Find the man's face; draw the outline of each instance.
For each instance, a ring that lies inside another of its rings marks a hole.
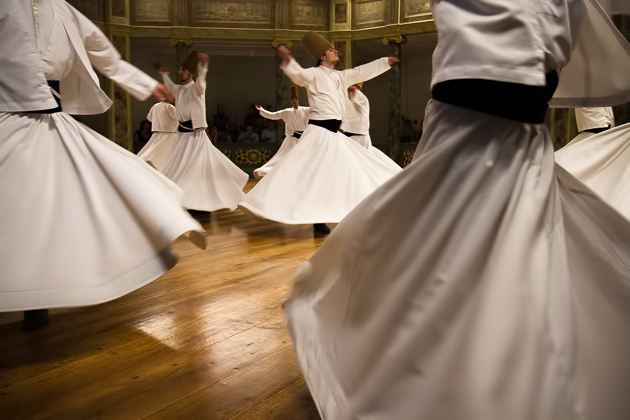
[[[192,77],[192,73],[188,70],[183,68],[184,67],[179,67],[178,74],[179,79],[181,83],[187,83],[191,81],[193,76]]]
[[[293,108],[297,109],[299,106],[299,98],[295,97],[292,97],[291,100],[291,104]]]
[[[322,57],[322,61],[326,62],[327,64],[332,65],[336,64],[339,60],[339,56],[338,52],[334,47],[333,49],[332,47],[327,50],[326,51]]]

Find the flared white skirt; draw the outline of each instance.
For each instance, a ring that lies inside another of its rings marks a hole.
[[[183,191],[182,205],[187,209],[207,211],[213,211],[221,209],[235,209],[244,196],[243,189],[248,180],[249,176],[231,161],[211,143],[204,130],[198,130],[191,133],[180,133],[170,161],[162,172],[176,183]]]
[[[579,142],[573,141],[555,153],[556,162],[589,187],[608,203],[630,220],[630,124],[625,124],[598,134],[580,133],[590,135]]]
[[[365,135],[355,135],[349,138],[362,146],[378,159],[380,159],[384,164],[388,165],[393,168],[399,166],[392,159],[380,150],[373,146],[370,135],[369,134]]]
[[[364,148],[341,133],[334,133],[315,125],[309,125],[295,147],[263,178],[248,193],[239,206],[245,211],[262,218],[287,224],[338,223],[362,200],[378,187],[402,170],[398,165],[392,166],[375,157]]]
[[[149,163],[159,171],[163,171],[170,159],[172,155],[175,144],[177,140],[177,132],[154,132],[151,137],[148,143],[138,152],[137,156]]]
[[[299,140],[292,136],[287,136],[280,147],[274,155],[269,161],[259,168],[253,171],[253,174],[256,179],[260,179],[266,175],[274,166],[296,146]]]
[[[324,419],[539,420],[577,419],[618,420],[630,418],[630,358],[630,223],[571,175],[555,165],[548,130],[541,125],[524,124],[432,101],[427,108],[425,131],[413,163],[358,205],[337,227],[312,258],[299,268],[292,296],[284,305],[288,327],[301,368],[318,408]]]
[[[136,156],[82,125],[64,112],[48,115],[0,113],[0,232],[0,311],[7,311],[91,305],[108,301],[126,294],[150,282],[172,268],[177,260],[170,248],[171,243],[183,233],[192,232],[191,237],[198,246],[205,246],[205,233],[199,224],[181,209],[179,188]]]

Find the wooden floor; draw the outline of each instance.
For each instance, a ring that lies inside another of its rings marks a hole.
[[[124,297],[101,305],[83,308],[51,310],[51,324],[41,329],[25,333],[21,328],[21,313],[0,313],[0,419],[240,419],[319,419],[318,414],[299,369],[284,323],[281,305],[290,291],[293,273],[299,265],[312,255],[326,237],[313,234],[312,226],[291,226],[255,221],[237,210],[195,216],[208,232],[208,248],[203,252],[181,237],[174,246],[181,258],[176,267],[154,282]]]

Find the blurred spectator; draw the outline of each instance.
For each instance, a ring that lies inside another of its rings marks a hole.
[[[257,133],[253,132],[253,126],[251,125],[246,125],[246,131],[242,132],[237,139],[237,142],[250,143],[257,142],[259,141],[259,137]]]
[[[272,143],[276,143],[276,132],[275,121],[272,120],[268,122],[268,126],[262,132],[260,137],[260,141],[263,142]]]
[[[401,129],[400,142],[403,143],[408,143],[417,141],[417,133],[413,128],[411,120],[407,119],[406,118],[402,131]]]
[[[256,105],[251,105],[247,114],[244,120],[244,126],[250,125],[253,127],[257,126],[256,125],[256,121],[260,116],[258,111],[255,106]]]
[[[223,103],[217,103],[217,113],[213,117],[213,121],[219,133],[223,133],[227,132],[227,128],[229,121],[229,117],[224,111],[224,107]]]
[[[253,130],[259,137],[261,136],[263,131],[265,128],[265,120],[260,116],[258,117],[257,117]]]
[[[228,141],[236,141],[239,136],[239,134],[241,130],[236,121],[236,116],[233,114],[229,116],[228,131],[229,137]]]
[[[140,128],[134,133],[133,142],[133,149],[136,154],[145,146],[150,139],[152,134],[151,127],[152,126],[151,122],[147,120],[143,120],[140,124]]]

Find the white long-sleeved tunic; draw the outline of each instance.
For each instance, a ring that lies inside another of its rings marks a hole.
[[[143,100],[149,97],[158,82],[122,59],[119,53],[104,34],[88,19],[63,0],[39,0],[36,6],[40,9],[37,25],[33,17],[33,5],[31,0],[4,0],[0,9],[0,80],[0,111],[15,112],[49,109],[58,106],[45,80],[59,80],[62,94],[61,107],[64,112],[81,115],[102,113],[111,106],[111,100],[100,88],[93,66],[138,99]]]
[[[581,132],[585,130],[608,127],[612,127],[615,125],[613,111],[611,107],[597,107],[593,108],[575,108],[576,121],[578,129]]]
[[[295,84],[306,88],[310,107],[310,119],[317,120],[326,120],[331,119],[342,120],[346,104],[347,88],[355,84],[369,80],[387,71],[390,67],[387,56],[372,62],[351,69],[339,71],[322,66],[304,69],[293,59],[282,64],[281,68],[285,73]]]
[[[184,85],[175,85],[167,74],[163,74],[163,80],[166,87],[172,92],[175,97],[175,103],[177,115],[179,121],[187,121],[191,120],[194,129],[207,128],[205,95],[206,89],[206,79],[208,64],[203,65],[199,62],[196,80]]]
[[[178,121],[175,107],[167,102],[160,102],[153,105],[149,111],[147,118],[152,124],[152,132],[170,132],[172,133],[177,132],[178,125]]]
[[[440,37],[433,58],[433,70],[432,85],[449,80],[460,79],[483,79],[537,86],[545,86],[547,73],[561,70],[559,86],[550,104],[554,106],[573,107],[592,107],[613,105],[630,100],[630,92],[627,88],[627,76],[630,72],[630,62],[627,43],[614,27],[599,4],[594,0],[539,1],[465,0],[431,0],[431,6]],[[493,25],[487,23],[490,17],[502,23]]]
[[[357,89],[352,92],[350,92],[347,100],[346,111],[342,120],[341,129],[345,132],[364,135],[369,134],[370,121],[369,117],[370,113],[370,107],[368,98],[363,94],[361,90]]]
[[[296,108],[288,108],[278,111],[272,112],[261,108],[259,112],[265,118],[273,120],[278,120],[282,119],[285,123],[286,127],[285,132],[287,137],[291,136],[296,132],[303,132],[307,127],[310,114],[310,107],[301,107]]]

